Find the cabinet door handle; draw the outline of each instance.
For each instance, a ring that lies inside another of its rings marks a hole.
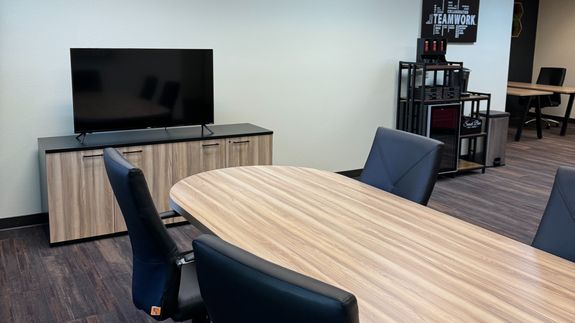
[[[123,154],[130,154],[141,153],[144,151],[142,150],[138,150],[134,151],[131,151],[123,152]]]
[[[210,144],[202,144],[202,147],[206,147],[219,146],[219,143],[214,143]]]
[[[241,141],[233,141],[234,144],[248,143],[251,141],[249,140],[245,140]]]
[[[89,155],[84,155],[81,157],[86,158],[90,158],[101,157],[104,155],[102,154],[93,154]]]

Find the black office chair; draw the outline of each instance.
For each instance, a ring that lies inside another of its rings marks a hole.
[[[563,86],[566,75],[566,68],[546,67],[542,67],[537,80],[537,84],[548,85]],[[555,93],[548,96],[544,96],[540,98],[541,102],[541,108],[554,107],[558,107],[561,103],[561,93]],[[555,126],[559,126],[559,122],[555,120],[546,118],[541,119],[545,124],[546,128],[550,128],[551,124],[554,124]],[[525,123],[526,125],[531,123],[536,122],[536,119],[530,119]],[[537,100],[533,100],[534,108],[538,104]],[[522,102],[523,106],[528,102]]]
[[[371,150],[361,175],[360,181],[426,206],[436,181],[443,147],[443,143],[436,140],[402,131],[378,127]]]
[[[105,167],[113,190],[125,220],[132,247],[133,261],[132,296],[135,306],[157,320],[163,320],[169,318],[179,321],[191,319],[195,322],[208,322],[207,313],[200,294],[192,252],[180,252],[175,243],[168,233],[155,207],[142,171],[129,163],[115,148],[105,148],[104,153]],[[167,212],[165,217],[171,217],[174,212]]]
[[[533,247],[543,250],[568,260],[575,261],[575,168],[569,167],[560,167],[557,171],[553,188],[542,219],[532,244]]]
[[[261,259],[214,236],[202,235],[193,242],[199,281],[202,295],[213,323],[359,323],[357,301],[354,295],[335,287],[294,272]]]

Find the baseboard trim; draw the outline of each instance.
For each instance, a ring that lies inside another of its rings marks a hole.
[[[0,230],[11,229],[22,227],[48,224],[48,213],[38,213],[36,214],[18,216],[7,218],[0,218]]]
[[[347,177],[354,178],[360,177],[361,173],[362,173],[363,169],[357,169],[353,170],[342,171],[336,172],[339,174]]]

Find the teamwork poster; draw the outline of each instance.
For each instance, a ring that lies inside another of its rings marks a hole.
[[[472,43],[476,41],[479,15],[479,0],[423,0],[422,14],[421,35],[422,38],[438,37],[447,38],[448,42],[463,43]]]

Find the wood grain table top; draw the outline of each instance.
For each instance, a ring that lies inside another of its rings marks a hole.
[[[408,321],[458,322],[481,321],[489,322],[504,321],[575,321],[575,264],[529,246],[335,173],[307,168],[279,166],[253,166],[221,169],[202,173],[186,178],[174,185],[170,193],[171,205],[193,223],[197,223],[229,242],[274,263],[349,291],[357,297],[361,322]]]
[[[461,96],[460,99],[462,101],[476,101],[487,100],[491,98],[487,95],[481,95],[471,94],[473,95],[465,96]]]
[[[575,87],[565,86],[560,86],[546,85],[529,83],[521,82],[508,82],[508,87],[518,88],[529,89],[533,90],[548,91],[556,93],[567,94],[575,94]]]
[[[553,93],[554,92],[547,91],[535,90],[522,88],[510,87],[508,85],[507,90],[507,95],[517,96],[522,97],[541,96],[546,95],[552,95]]]

